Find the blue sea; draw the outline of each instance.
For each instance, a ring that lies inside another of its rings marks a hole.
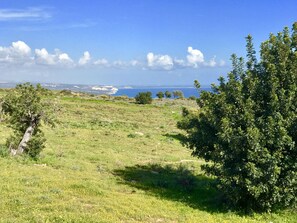
[[[147,92],[147,91],[151,92],[153,97],[156,97],[156,94],[161,91],[163,92],[167,91],[171,92],[178,90],[183,92],[185,98],[192,96],[200,96],[196,88],[192,86],[122,86],[100,85],[91,85],[69,84],[45,83],[40,84],[45,88],[52,90],[70,90],[76,92],[84,92],[94,94],[106,94],[116,96],[120,96],[124,95],[130,97],[134,97],[140,92]],[[14,88],[17,83],[7,82],[0,82],[0,88]],[[201,90],[210,91],[210,87],[201,87]]]
[[[199,94],[196,88],[192,87],[169,87],[163,86],[165,87],[159,86],[161,87],[137,87],[129,89],[122,88],[118,88],[120,89],[114,95],[118,96],[119,95],[126,95],[129,97],[134,97],[140,92],[148,92],[148,91],[152,93],[152,97],[156,97],[156,94],[161,91],[162,92],[168,91],[172,93],[174,91],[178,90],[183,92],[184,96],[184,97],[189,98],[187,97],[193,96],[198,97],[199,95]],[[210,88],[204,88],[206,89],[201,89],[204,90],[210,90]]]

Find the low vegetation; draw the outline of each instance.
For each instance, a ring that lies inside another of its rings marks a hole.
[[[134,101],[116,99],[109,97],[103,99],[99,97],[70,95],[65,96],[57,93],[55,97],[59,98],[61,111],[55,128],[40,126],[47,140],[38,160],[35,161],[22,156],[16,157],[0,157],[1,197],[0,204],[1,222],[144,222],[275,222],[294,222],[297,216],[293,210],[288,210],[271,214],[254,214],[250,216],[243,215],[227,208],[220,204],[220,192],[215,189],[215,179],[204,175],[200,168],[204,162],[191,157],[190,151],[180,146],[181,131],[176,128],[176,123],[181,117],[181,106],[195,106],[195,102],[190,100],[153,101],[151,105],[138,106]],[[0,148],[5,147],[5,141],[12,132],[4,119],[0,124]],[[4,96],[8,91],[1,91],[0,97]]]

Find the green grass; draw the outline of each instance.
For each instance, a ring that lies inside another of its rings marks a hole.
[[[83,98],[67,96],[61,98],[62,109],[59,118],[59,123],[55,129],[43,127],[47,140],[46,147],[43,151],[39,160],[35,161],[24,158],[0,157],[0,222],[178,222],[296,222],[297,216],[296,212],[289,210],[271,214],[264,214],[244,215],[228,209],[221,204],[219,193],[213,187],[214,179],[204,176],[200,169],[202,161],[190,156],[191,151],[181,146],[178,140],[180,131],[176,127],[176,121],[180,118],[181,104],[189,103],[174,101],[157,101],[152,105],[137,105],[127,101],[99,100],[95,98]],[[3,145],[11,130],[2,122],[0,126],[0,144]]]

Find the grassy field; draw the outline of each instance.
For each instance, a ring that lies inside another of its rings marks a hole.
[[[182,104],[193,106],[194,102],[171,101],[163,102],[158,101],[151,105],[137,105],[132,102],[92,99],[64,96],[60,98],[62,108],[59,116],[59,124],[53,129],[43,127],[47,140],[46,147],[37,162],[24,158],[0,157],[0,222],[136,222],[275,222],[297,222],[297,213],[291,210],[270,214],[243,215],[227,209],[218,202],[219,193],[213,188],[213,179],[204,176],[200,169],[200,164],[204,162],[190,156],[191,151],[181,145],[178,140],[179,131],[176,127],[176,123],[180,116]],[[2,122],[0,126],[0,144],[4,144],[6,139],[10,133],[10,129]]]

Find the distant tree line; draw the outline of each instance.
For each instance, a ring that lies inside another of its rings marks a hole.
[[[152,98],[152,93],[148,91],[149,92],[140,92],[135,96],[135,100],[137,104],[151,104],[153,99]],[[172,95],[174,98],[178,98],[180,99],[184,98],[184,96],[183,92],[179,90],[174,90],[176,91],[171,92],[167,90],[167,91],[164,92],[160,91],[156,94],[157,98],[161,99],[166,98],[172,98]],[[194,97],[195,96],[191,96],[190,99],[193,99]]]
[[[184,95],[182,91],[178,90],[176,90],[171,93],[171,92],[167,90],[167,91],[164,92],[164,93],[161,91],[156,94],[156,96],[160,99],[165,98],[163,97],[170,98],[173,96],[175,98],[184,98]]]

